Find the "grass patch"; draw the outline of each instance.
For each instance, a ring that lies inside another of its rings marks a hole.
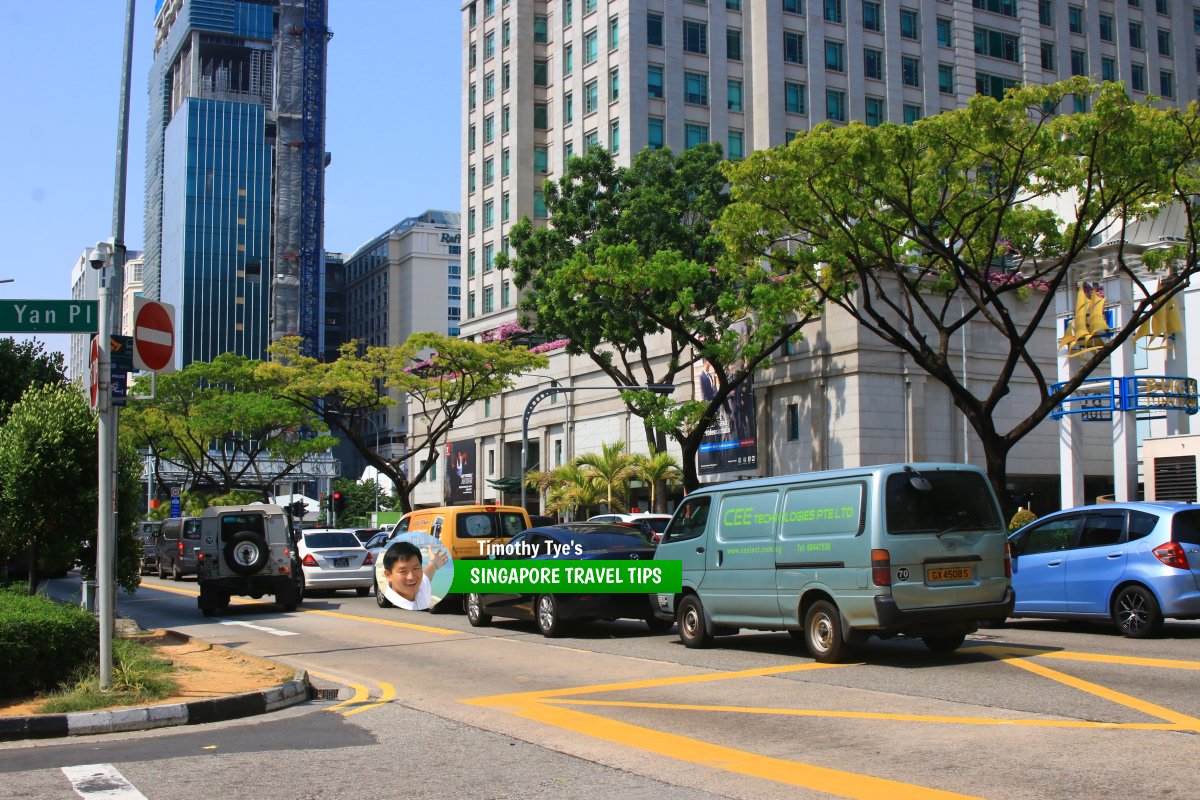
[[[113,653],[112,689],[106,693],[99,690],[99,664],[92,664],[77,673],[73,680],[65,684],[39,707],[39,713],[65,713],[94,710],[119,705],[138,705],[163,699],[174,694],[178,685],[171,675],[176,670],[171,661],[159,657],[151,646],[129,639],[113,638]]]

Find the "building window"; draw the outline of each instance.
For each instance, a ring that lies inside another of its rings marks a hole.
[[[863,0],[862,6],[863,22],[863,29],[877,32],[882,30],[882,16],[880,3],[873,0]]]
[[[615,119],[610,121],[609,140],[609,149],[611,153],[616,154],[620,152],[620,133],[619,120]]]
[[[510,88],[510,68],[508,63],[504,63],[501,68],[502,79],[501,82],[502,83],[501,92],[507,92]]]
[[[584,150],[585,152],[599,145],[598,131],[594,129],[586,132],[584,135]]]
[[[501,177],[505,178],[509,177],[510,171],[510,158],[509,151],[506,147],[502,152],[501,157]]]
[[[609,50],[617,49],[619,45],[619,22],[618,17],[614,16],[609,19]]]
[[[554,462],[555,466],[561,466],[563,462],[563,443],[561,439],[556,439],[554,442]],[[552,396],[552,402],[555,400]]]
[[[469,125],[468,132],[468,152],[474,152],[476,145],[476,138],[477,130],[476,125],[473,123]]]
[[[1003,100],[1005,90],[1019,85],[1018,80],[989,74],[978,70],[976,76],[976,93]]]
[[[804,39],[804,34],[790,31],[784,31],[784,61],[788,63],[799,64],[804,64],[804,55],[803,51]]]
[[[839,24],[844,24],[843,7],[842,0],[824,0],[824,19],[828,22]]]
[[[795,403],[787,404],[787,438],[790,442],[799,440],[800,422],[799,405]]]
[[[1099,36],[1102,41],[1110,42],[1114,41],[1114,19],[1112,15],[1104,14],[1099,14]]]
[[[501,116],[501,134],[507,134],[510,130],[510,107],[506,104],[502,107]]]
[[[485,61],[494,57],[495,43],[495,39],[494,32],[489,32],[485,34],[484,41],[484,57]]]
[[[468,207],[468,236],[475,234],[475,209],[472,207]]]
[[[494,160],[491,156],[484,160],[483,166],[484,186],[491,186],[494,181]]]
[[[863,52],[864,56],[864,77],[876,80],[882,80],[883,76],[883,51],[874,48],[866,47]]]
[[[900,11],[900,20],[901,38],[913,40],[920,40],[919,12],[914,9],[908,9],[902,8]]]
[[[938,46],[953,48],[953,25],[952,20],[942,17],[936,17],[936,33]]]
[[[954,69],[952,65],[946,64],[938,64],[938,85],[940,93],[953,95],[955,92]]]
[[[1071,62],[1071,74],[1074,76],[1082,76],[1088,74],[1087,67],[1086,52],[1078,49],[1072,49],[1070,54]]]
[[[664,98],[663,73],[663,66],[652,64],[648,66],[647,74],[648,88],[648,96],[654,98]]]
[[[475,110],[477,103],[476,83],[472,82],[469,84],[468,99],[469,110]]]
[[[493,16],[495,9],[495,0],[484,0],[484,13],[485,19]]]
[[[1174,98],[1175,93],[1173,73],[1166,70],[1160,70],[1160,82],[1159,95],[1164,98]]]
[[[483,144],[487,145],[493,142],[495,134],[494,115],[490,114],[484,117],[483,136]]]
[[[837,90],[829,89],[826,92],[827,105],[826,112],[827,119],[844,122],[846,119],[846,97],[845,92]]]
[[[570,26],[573,21],[573,6],[574,0],[563,0],[562,9],[563,24],[564,28]]]
[[[482,273],[486,275],[494,270],[495,263],[494,260],[494,243],[486,243],[483,249],[483,258]]]
[[[905,104],[903,107],[903,120],[905,125],[911,125],[922,118],[922,110],[919,105]]]
[[[1116,81],[1115,59],[1108,57],[1102,57],[1101,62],[1101,77],[1102,81]]]
[[[649,149],[654,150],[661,149],[664,145],[665,141],[664,132],[664,122],[663,118],[649,117],[647,127],[647,145]]]
[[[708,51],[707,36],[707,23],[686,19],[683,22],[683,50],[688,52],[706,55]]]
[[[1160,28],[1157,32],[1157,36],[1158,54],[1165,56],[1171,56],[1172,52],[1170,31]]]
[[[616,102],[619,98],[619,87],[620,83],[619,78],[619,68],[615,67],[610,70],[609,79],[609,102]]]
[[[545,87],[549,86],[549,80],[548,73],[549,65],[547,60],[541,59],[535,59],[533,67],[533,81],[535,86],[540,87]]]
[[[573,46],[570,42],[564,45],[563,54],[563,72],[564,76],[571,75],[573,71]]]
[[[663,46],[663,17],[661,14],[647,13],[647,45]]]
[[[535,130],[549,130],[548,117],[548,105],[545,103],[534,103],[533,126]]]
[[[704,73],[685,72],[685,102],[703,106],[708,106],[708,76]]]
[[[796,14],[804,14],[803,0],[782,0],[782,7],[784,12]]]
[[[685,147],[689,148],[709,142],[709,129],[707,125],[692,123],[685,123]]]
[[[474,166],[468,168],[468,192],[473,193],[476,188],[476,170]]]
[[[1147,81],[1146,80],[1146,72],[1144,64],[1131,64],[1131,85],[1134,90],[1140,92],[1146,92]]]
[[[584,11],[585,15],[592,12],[596,11],[597,1],[595,0],[584,0]]]
[[[744,131],[732,129],[728,131],[727,142],[727,157],[731,160],[740,160],[744,158]]]
[[[483,305],[482,312],[485,314],[490,313],[494,311],[494,287],[488,286],[483,288]],[[488,402],[490,407],[490,398],[489,397]],[[490,408],[489,409],[489,416],[490,414]]]
[[[920,87],[921,83],[920,58],[909,56],[904,56],[902,59],[902,83],[907,86],[916,87]]]
[[[584,84],[584,115],[594,113],[598,108],[598,83],[596,79],[593,79]]]
[[[501,286],[501,308],[507,308],[510,304],[510,280],[503,280]]]
[[[548,172],[548,149],[545,145],[534,146],[533,155],[533,164],[535,173],[544,174]]]
[[[563,125],[570,125],[573,121],[573,93],[569,92],[565,92],[563,99]]]
[[[975,53],[1013,62],[1019,62],[1019,44],[1017,36],[992,29],[976,26],[974,30]]]
[[[510,218],[510,195],[506,192],[502,194],[501,201],[501,214],[502,222],[508,222]]]
[[[1076,34],[1084,34],[1084,19],[1083,8],[1072,5],[1068,7],[1068,12],[1069,32]]]
[[[825,55],[826,69],[829,71],[844,73],[845,69],[845,61],[844,44],[841,42],[825,40]]]
[[[493,100],[495,96],[495,87],[494,72],[489,72],[484,75],[483,87],[484,101],[487,102]]]
[[[484,202],[483,209],[483,230],[491,229],[494,225],[494,201],[489,199]],[[487,265],[488,249],[492,245],[486,245],[484,250],[485,254],[485,271],[487,271]]]
[[[1040,25],[1047,27],[1053,27],[1053,13],[1052,0],[1039,0],[1038,7],[1039,21]]]
[[[548,25],[546,16],[536,15],[533,21],[533,39],[535,43],[548,43]]]
[[[1010,17],[1016,17],[1016,0],[973,0],[973,7],[975,8]]]
[[[467,313],[468,319],[474,318],[476,314],[475,315],[476,301],[475,303],[476,295],[475,291],[470,291],[468,294]]]
[[[1156,12],[1161,15],[1170,16],[1170,5],[1169,0],[1156,0]]]
[[[1041,60],[1041,65],[1044,70],[1052,71],[1056,69],[1055,46],[1053,42],[1041,42],[1040,46]]]
[[[477,23],[477,6],[474,2],[469,7],[469,27],[474,28]]]
[[[807,114],[806,103],[806,85],[793,82],[785,82],[785,109],[788,113],[803,114]]]
[[[534,199],[534,216],[538,218],[546,218],[548,215],[543,192],[540,190],[535,190],[533,195]]]
[[[880,125],[884,122],[886,117],[885,108],[885,102],[883,98],[867,96],[865,100],[865,121],[868,126],[873,127]]]
[[[598,57],[598,37],[596,29],[594,28],[585,33],[584,40],[584,64],[588,65],[595,62]]]
[[[473,249],[468,249],[468,278],[472,278],[475,276],[476,264],[476,251]]]
[[[733,61],[742,61],[742,30],[734,28],[726,28],[727,59]]]
[[[742,81],[738,79],[727,79],[727,100],[728,110],[741,112],[743,109],[743,88]]]
[[[509,21],[505,20],[503,24],[502,29],[502,48],[506,49],[510,46],[511,40],[511,30]]]
[[[573,157],[573,142],[567,140],[563,145],[563,160],[564,164],[569,164],[569,163]]]

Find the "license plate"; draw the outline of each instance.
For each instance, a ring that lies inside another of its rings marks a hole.
[[[968,581],[973,578],[973,568],[970,566],[956,566],[958,567],[927,568],[927,582],[932,583],[949,582]]]
[[[349,567],[349,558],[333,558],[333,566],[336,568],[344,568]]]

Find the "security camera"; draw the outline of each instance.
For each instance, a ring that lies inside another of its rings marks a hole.
[[[88,252],[87,258],[92,268],[97,269],[102,269],[107,262],[110,251],[110,245],[106,242],[98,242],[95,247],[90,249]]]

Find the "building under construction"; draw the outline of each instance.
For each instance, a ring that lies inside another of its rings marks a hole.
[[[326,59],[328,31],[326,0],[156,0],[154,58],[149,81],[145,215],[145,294],[176,306],[176,365],[208,360],[226,351],[262,358],[269,342],[288,335],[301,334],[311,355],[321,353],[320,307],[323,261]]]

